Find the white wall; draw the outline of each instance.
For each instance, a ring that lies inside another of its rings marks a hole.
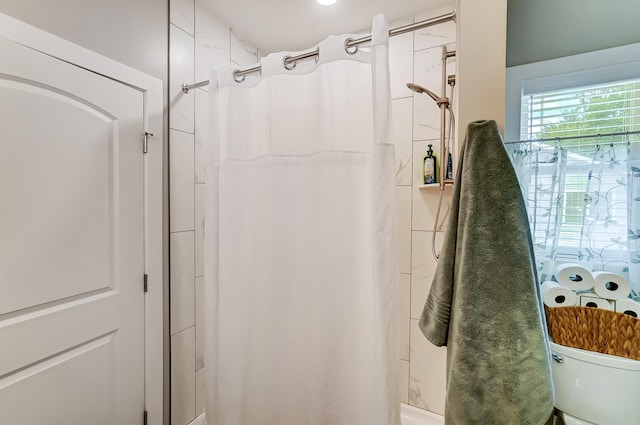
[[[459,62],[459,90],[457,126],[461,141],[464,137],[468,123],[472,121],[492,119],[496,121],[501,129],[504,129],[505,106],[506,38],[507,0],[487,0],[480,2],[476,0],[457,0],[458,20]]]
[[[182,83],[200,82],[209,79],[209,69],[218,66],[255,64],[258,59],[256,50],[235,37],[230,28],[219,22],[200,0],[172,0],[170,10],[170,63],[169,102],[170,106],[169,131],[170,248],[171,374],[171,425],[185,425],[191,423],[201,423],[201,415],[204,409],[204,368],[202,348],[202,335],[204,267],[203,259],[204,201],[206,186],[204,167],[204,146],[208,128],[208,110],[207,87],[193,90],[188,94],[183,94],[180,87]]]
[[[120,62],[165,81],[167,76],[167,38],[168,0],[34,0],[1,0],[0,5],[0,12],[7,14],[34,26]]]
[[[636,0],[559,0],[508,0],[508,11],[507,63],[509,67],[599,50],[640,42],[640,33],[638,29],[638,16],[640,16],[640,3]]]

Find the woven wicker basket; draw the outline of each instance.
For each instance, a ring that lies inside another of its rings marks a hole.
[[[640,319],[627,315],[603,309],[584,307],[557,307],[551,308],[545,306],[547,322],[549,333],[554,342],[563,345],[601,353],[633,359],[640,360]]]

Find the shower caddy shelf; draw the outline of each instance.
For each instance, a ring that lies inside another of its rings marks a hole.
[[[429,191],[437,189],[441,189],[441,184],[442,183],[439,182],[435,183],[418,185],[418,189],[421,190],[429,190]],[[444,183],[444,189],[451,188],[453,187],[454,182],[455,181],[451,179],[447,179]]]

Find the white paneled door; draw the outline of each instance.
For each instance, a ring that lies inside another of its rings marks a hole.
[[[145,400],[145,304],[143,287],[144,245],[143,93],[139,90],[6,39],[0,38],[0,205],[0,425],[142,425]]]

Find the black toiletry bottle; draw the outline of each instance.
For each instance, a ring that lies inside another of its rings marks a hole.
[[[432,184],[437,183],[437,173],[436,158],[433,153],[432,144],[428,144],[428,149],[424,158],[423,163],[423,180],[424,184]]]
[[[451,152],[448,152],[446,174],[445,178],[449,180],[451,180],[453,179],[452,158]]]

